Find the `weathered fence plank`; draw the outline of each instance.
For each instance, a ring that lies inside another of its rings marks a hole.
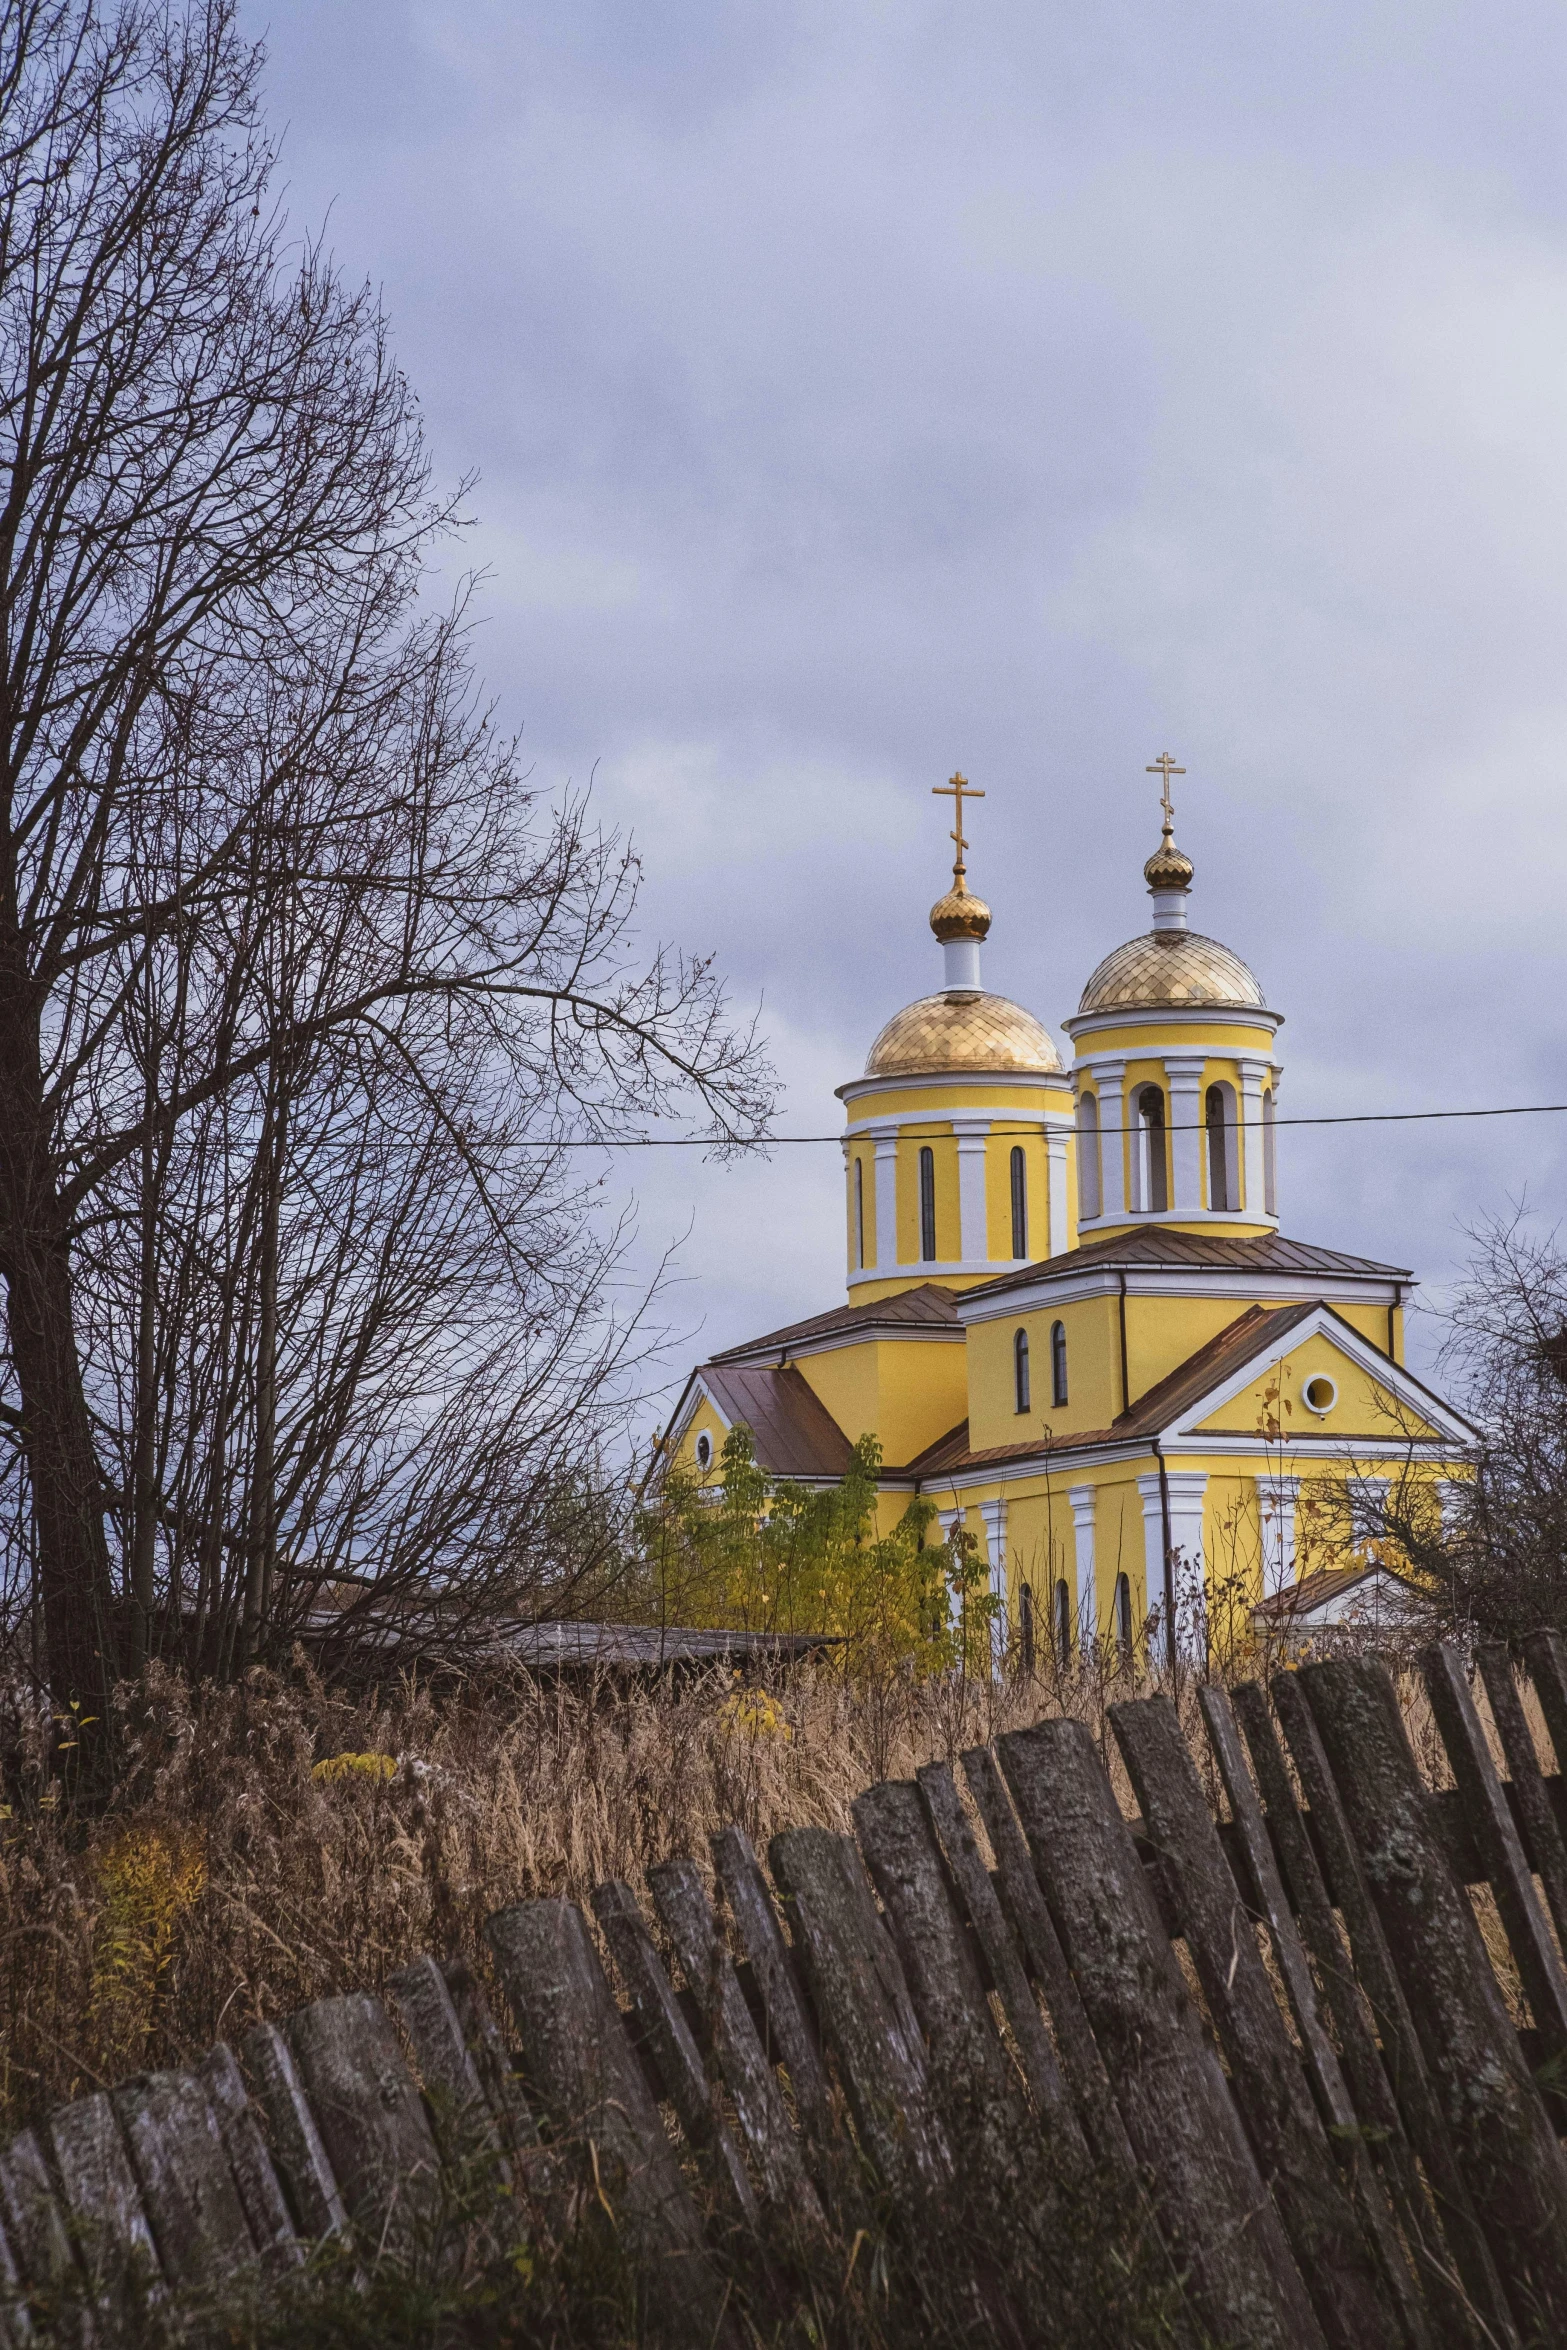
[[[85,2315],[80,2300],[82,2281],[72,2248],[70,2230],[37,2132],[27,2129],[18,2134],[0,2154],[0,2224],[4,2225],[14,2260],[24,2283],[56,2305],[73,2302],[75,2306],[62,2312],[62,2338],[73,2343],[84,2335]]]
[[[200,2082],[192,2075],[164,2070],[134,2077],[114,2091],[111,2100],[124,2138],[162,2268],[175,2287],[214,2287],[256,2263],[257,2250],[225,2153],[219,2127]]]
[[[768,1849],[772,1872],[787,1902],[797,1948],[801,1950],[817,2016],[838,2062],[862,2143],[886,2186],[895,2193],[921,2196],[947,2185],[953,2170],[951,2150],[935,2105],[922,2038],[898,1957],[876,1908],[863,1862],[852,1839],[817,1828],[797,1828],[774,1837]]]
[[[1280,1864],[1244,1754],[1229,1696],[1221,1686],[1211,1684],[1200,1692],[1199,1703],[1228,1800],[1249,1901],[1267,1925],[1274,1956],[1289,1999],[1309,2078],[1339,2166],[1346,2169],[1357,2207],[1408,2338],[1422,2350],[1432,2339],[1426,2304],[1406,2261],[1378,2168],[1372,2159],[1339,2054],[1325,2024],[1302,1933],[1280,1874]],[[1376,2114],[1386,2114],[1403,2145],[1396,2109],[1357,2002],[1353,2012],[1376,2085]],[[1289,1801],[1311,1868],[1335,1963],[1342,1969],[1345,1957],[1298,1812]],[[1432,2217],[1418,2199],[1418,2183],[1411,2164],[1409,2183],[1423,2231]],[[1275,1745],[1284,1796],[1289,1793]]]
[[[284,2195],[232,2049],[218,2042],[201,2061],[196,2071],[215,2119],[251,2234],[266,2274],[281,2275],[298,2266],[304,2257]]]
[[[828,2076],[816,2029],[759,1864],[744,1829],[731,1825],[710,1840],[715,1867],[764,2007],[773,2054],[781,2057],[790,2077],[796,2105],[807,2133],[819,2142],[828,2144],[839,2135]]]
[[[689,2144],[709,2157],[722,2190],[735,2213],[752,2226],[759,2216],[755,2193],[684,2014],[630,1886],[612,1880],[593,1889],[592,1904],[651,2054],[657,2073]]]
[[[1420,2043],[1315,1722],[1294,1673],[1280,1673],[1270,1682],[1271,1697],[1309,1804],[1315,1846],[1295,1805],[1262,1693],[1243,1686],[1234,1695],[1269,1802],[1270,1825],[1299,1897],[1341,2045],[1355,2067],[1351,2075],[1360,2121],[1369,2128],[1398,2130],[1381,2148],[1400,2191],[1401,2215],[1430,2292],[1444,2295],[1438,2304],[1444,2325],[1473,2340],[1464,2297],[1497,2340],[1514,2341],[1512,2320],[1489,2247],[1446,2131]],[[1442,2292],[1449,2264],[1424,2215],[1425,2193],[1405,2146],[1422,2167],[1461,2293]],[[1324,1927],[1317,1922],[1316,1883],[1344,1919],[1354,1971],[1350,1972],[1331,1912]],[[1361,1992],[1372,2013],[1380,2044],[1367,2063],[1360,2058],[1365,2032]],[[1390,2123],[1376,2083],[1389,2088],[1393,2102]]]
[[[443,1961],[441,1971],[463,2039],[501,2133],[503,2145],[519,2184],[525,2175],[530,2189],[547,2193],[553,2168],[542,2155],[542,2141],[512,2053],[508,2048],[480,1984],[465,1959]]]
[[[1109,2176],[1129,2185],[1136,2177],[1136,2162],[1107,2072],[1069,1968],[996,1759],[989,1748],[978,1747],[962,1754],[964,1771],[996,1858],[1001,1900],[1017,1934],[1028,1968],[1043,1994],[1061,2064],[1093,2155]]]
[[[108,2094],[95,2093],[53,2110],[44,2127],[77,2255],[88,2277],[94,2302],[126,2309],[141,2297],[154,2304],[166,2298],[163,2274],[129,2158]]]
[[[724,2344],[732,2338],[723,2288],[705,2250],[701,2224],[581,1912],[565,1901],[532,1901],[492,1915],[485,1928],[520,2038],[529,2080],[548,2110],[559,2152],[573,2161],[589,2218],[602,2200],[614,2214],[614,2225],[647,2290],[667,2316],[684,2316],[694,2336]]]
[[[1401,2331],[1397,2316],[1351,2200],[1341,2184],[1319,2116],[1262,1962],[1249,1916],[1224,1850],[1171,1700],[1161,1695],[1111,1706],[1108,1713],[1151,1839],[1173,1879],[1187,1945],[1229,2065],[1230,2080],[1255,2156],[1280,2212],[1303,2279],[1327,2339],[1345,2350],[1379,2350]]]
[[[461,2026],[444,1976],[435,1961],[426,1955],[390,1979],[387,1993],[412,2049],[442,2156],[461,2165],[492,2164],[498,2180],[509,2182],[500,2129]]]
[[[649,1882],[657,1912],[674,1947],[690,1991],[704,2019],[709,2044],[718,2063],[761,2183],[762,2198],[778,2216],[790,2216],[809,2228],[821,2227],[823,2215],[776,2077],[767,2057],[731,1960],[720,1939],[701,1878],[690,1859],[677,1859],[650,1868]]]
[[[1044,2180],[1041,2132],[1027,2109],[1021,2076],[998,2037],[985,1988],[947,1879],[946,1868],[923,1800],[914,1782],[884,1782],[864,1792],[851,1806],[860,1847],[884,1906],[911,2000],[925,2041],[928,2078],[960,2176],[1000,2200],[1010,2196],[1021,2176]]]
[[[353,2225],[369,2249],[391,2246],[405,2252],[418,2245],[432,2224],[440,2202],[440,2158],[417,2089],[403,2060],[390,2019],[380,2002],[365,1992],[315,2002],[288,2018],[287,2036],[329,2160]]]
[[[1171,2248],[1190,2273],[1198,2310],[1217,2342],[1247,2349],[1321,2344],[1322,2336],[1276,2211],[1264,2187],[1215,2053],[1205,2040],[1132,1840],[1085,1725],[1058,1719],[1000,1739],[1000,1758],[1069,1964]]]
[[[1484,1863],[1547,2060],[1560,2059],[1567,2050],[1567,1982],[1517,1829],[1478,1717],[1464,1665],[1450,1646],[1439,1644],[1423,1652],[1420,1662],[1433,1710],[1456,1781],[1470,1833]]]
[[[1395,1690],[1384,1666],[1369,1660],[1336,1660],[1302,1667],[1298,1677],[1317,1725],[1395,1963],[1409,1995],[1415,2024],[1459,2161],[1513,2307],[1523,2328],[1567,2329],[1567,2161],[1529,2076],[1465,1890],[1453,1877],[1429,1817],[1429,1798],[1408,1743]]]
[[[1513,1799],[1527,1839],[1531,1864],[1542,1883],[1558,1935],[1567,1937],[1567,1841],[1542,1770],[1520,1696],[1510,1653],[1501,1645],[1481,1645],[1475,1655],[1507,1761]]]
[[[348,2216],[342,2193],[304,2090],[291,2048],[275,2026],[261,2023],[246,2035],[240,2050],[267,2119],[272,2155],[291,2205],[298,2235],[307,2242],[315,2242],[347,2230]]]
[[[21,2273],[3,2224],[0,2221],[0,2345],[5,2350],[22,2350],[22,2346],[31,2342],[35,2335]]]
[[[1016,1934],[983,1861],[961,1801],[950,1766],[943,1762],[925,1765],[916,1773],[920,1791],[1003,2007],[1038,2114],[1064,2165],[1076,2169],[1088,2163],[1088,2148],[1078,2116],[1026,1970]]]

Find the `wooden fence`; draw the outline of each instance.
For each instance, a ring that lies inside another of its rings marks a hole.
[[[651,1870],[652,1919],[620,1883],[593,1895],[599,1937],[567,1901],[528,1901],[494,1915],[486,1930],[511,2028],[503,2031],[467,1967],[421,1959],[386,1989],[321,2001],[182,2072],[153,2073],[65,2106],[0,2152],[0,2338],[28,2339],[27,2298],[69,2283],[105,2304],[128,2263],[154,2292],[208,2291],[241,2271],[281,2275],[331,2233],[368,2248],[416,2241],[456,2164],[477,2162],[534,2213],[608,2213],[653,2302],[705,2343],[739,2338],[716,2243],[859,2233],[892,2206],[939,2229],[958,2206],[989,2220],[952,2233],[953,2293],[981,2296],[999,2340],[1050,2342],[1053,2314],[1010,2288],[1009,2243],[1030,2212],[1112,2205],[1143,2226],[1200,2327],[1226,2346],[1519,2345],[1567,2342],[1567,2164],[1561,2144],[1567,2052],[1567,1786],[1538,1757],[1518,1679],[1501,1650],[1476,1658],[1508,1775],[1497,1772],[1462,1658],[1439,1647],[1421,1661],[1454,1786],[1433,1795],[1416,1766],[1392,1680],[1375,1659],[1321,1661],[1261,1685],[1200,1691],[1218,1811],[1166,1697],[1115,1705],[1109,1717],[1141,1814],[1127,1822],[1087,1729],[1054,1719],[961,1757],[969,1799],[944,1763],[859,1798],[853,1837],[802,1827],[772,1840],[768,1878],[739,1828],[713,1841],[720,1912],[690,1859]],[[1526,1644],[1527,1673],[1557,1754],[1567,1755],[1567,1645],[1548,1633]]]

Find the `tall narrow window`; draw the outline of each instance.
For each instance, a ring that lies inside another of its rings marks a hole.
[[[1064,1324],[1058,1320],[1052,1326],[1050,1337],[1052,1400],[1056,1408],[1068,1404],[1067,1342]]]
[[[1020,1642],[1022,1671],[1027,1678],[1032,1679],[1035,1671],[1035,1637],[1034,1600],[1031,1588],[1026,1582],[1020,1585]]]
[[[1018,1328],[1014,1338],[1014,1363],[1015,1409],[1019,1414],[1029,1412],[1031,1399],[1029,1352],[1029,1342],[1026,1329]]]
[[[1070,1664],[1072,1650],[1072,1615],[1069,1588],[1064,1579],[1057,1579],[1054,1592],[1054,1643],[1057,1665],[1064,1669]]]
[[[1224,1095],[1218,1085],[1207,1087],[1205,1099],[1205,1122],[1208,1160],[1208,1206],[1214,1212],[1227,1212],[1233,1207],[1228,1195],[1228,1175],[1226,1145]]]
[[[932,1147],[922,1146],[919,1152],[920,1245],[922,1262],[934,1262],[937,1255],[936,1238],[935,1183],[934,1154]]]
[[[1084,1093],[1077,1104],[1078,1206],[1080,1220],[1092,1220],[1102,1213],[1099,1107],[1096,1095]]]
[[[863,1158],[856,1157],[854,1161],[854,1218],[856,1263],[858,1268],[863,1269],[865,1265],[865,1234],[864,1225]]]
[[[1012,1255],[1015,1260],[1025,1260],[1028,1253],[1027,1232],[1026,1158],[1022,1146],[1014,1146],[1010,1153],[1010,1176]]]
[[[1139,1091],[1137,1098],[1137,1143],[1138,1207],[1150,1212],[1164,1212],[1168,1206],[1164,1096],[1158,1086],[1146,1086]]]
[[[1132,1602],[1129,1578],[1124,1572],[1116,1578],[1114,1611],[1115,1617],[1115,1639],[1122,1663],[1129,1662],[1132,1656],[1133,1640]]]
[[[1277,1216],[1276,1149],[1276,1117],[1274,1092],[1270,1089],[1262,1097],[1264,1196],[1265,1213],[1271,1216]]]

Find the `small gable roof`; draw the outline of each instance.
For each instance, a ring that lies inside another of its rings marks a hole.
[[[699,1381],[729,1426],[743,1423],[751,1430],[757,1463],[770,1474],[806,1479],[842,1477],[851,1464],[853,1445],[795,1367],[733,1365],[714,1362],[701,1370]]]

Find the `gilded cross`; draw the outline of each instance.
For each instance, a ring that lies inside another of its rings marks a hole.
[[[956,826],[950,836],[956,845],[955,875],[960,875],[965,871],[964,854],[967,844],[963,831],[962,812],[964,798],[978,799],[986,796],[985,791],[973,788],[961,773],[955,773],[946,787],[932,787],[933,796],[951,796],[955,802]]]
[[[1184,775],[1187,770],[1174,762],[1172,755],[1165,751],[1144,771],[1151,773],[1160,773],[1163,779],[1161,802],[1164,813],[1166,830],[1173,826],[1173,806],[1170,796],[1170,780],[1172,776]]]

